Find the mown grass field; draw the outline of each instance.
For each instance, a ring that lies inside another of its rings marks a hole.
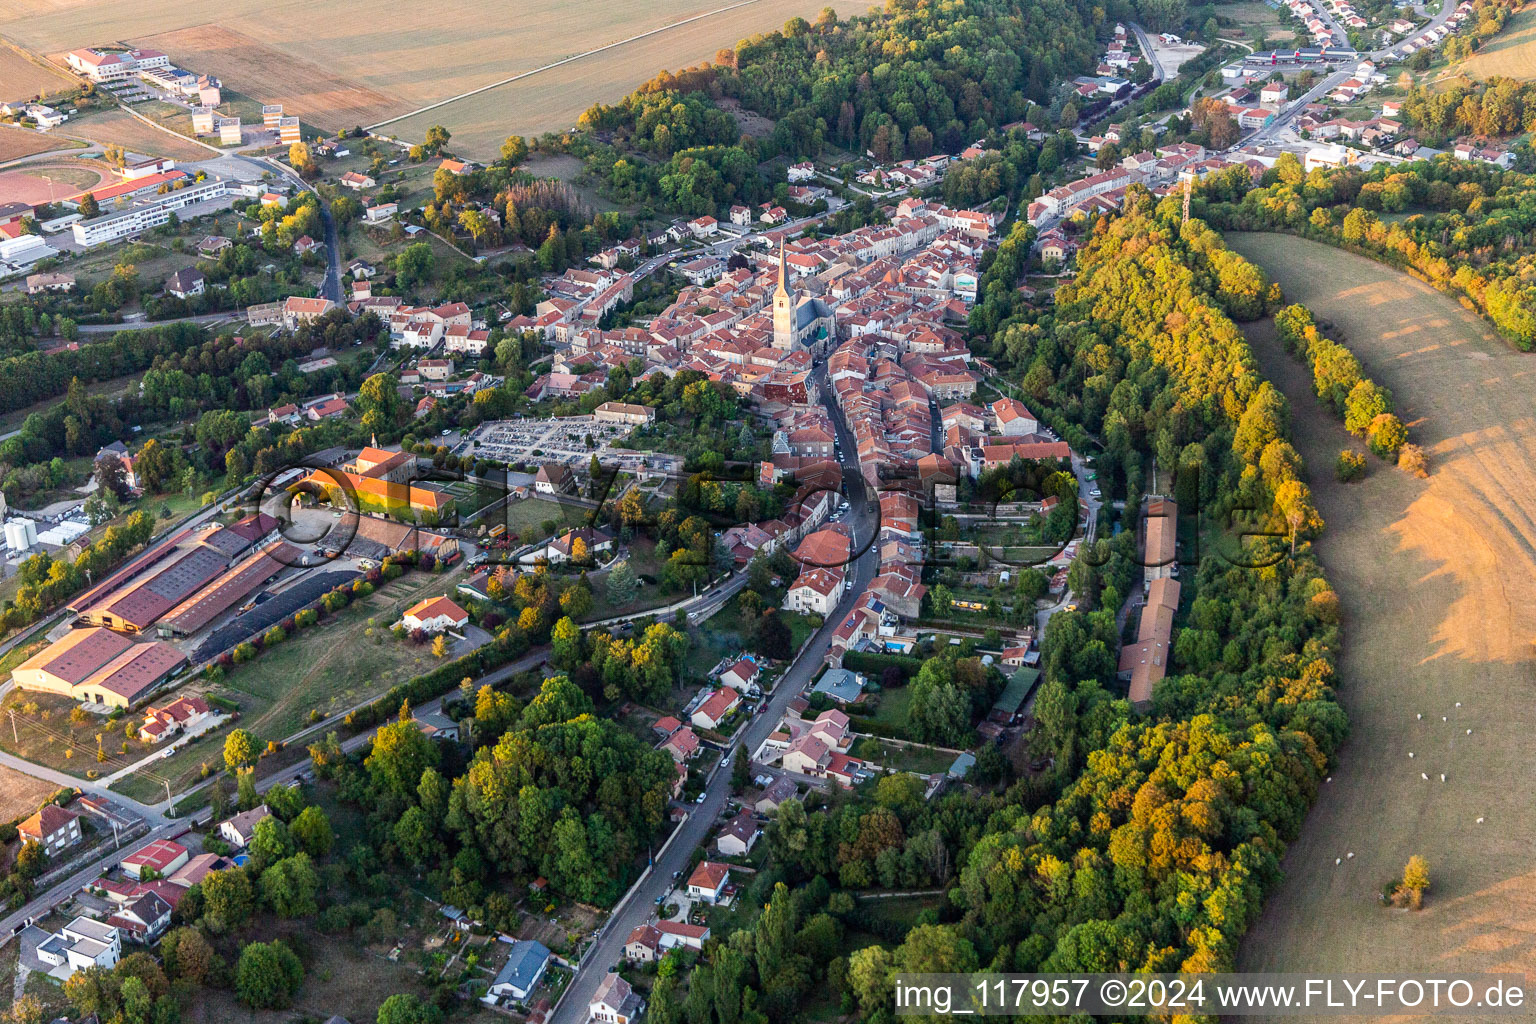
[[[795,15],[812,18],[827,4],[820,0],[714,0],[651,0],[644,4],[618,4],[605,0],[528,0],[511,9],[496,0],[472,0],[448,5],[398,4],[381,18],[378,7],[363,0],[287,5],[278,18],[262,0],[233,0],[220,6],[215,24],[205,8],[164,0],[113,5],[99,0],[16,0],[6,31],[31,52],[55,58],[74,47],[120,41],[161,49],[190,70],[218,75],[229,88],[261,101],[284,104],[285,111],[325,130],[371,124],[648,31],[664,30],[391,127],[401,138],[417,141],[434,122],[448,126],[457,138],[456,151],[478,159],[492,158],[508,133],[530,134],[567,127],[593,102],[613,101],[660,70],[693,64],[749,35],[778,28]]]
[[[312,708],[328,715],[341,711],[439,664],[427,645],[418,646],[394,637],[389,628],[404,610],[425,597],[452,593],[463,573],[456,571],[439,574],[411,573],[382,588],[333,617],[297,634],[226,675],[222,688],[247,698],[262,711],[246,715],[240,724],[264,740],[284,738],[303,727]]]
[[[1457,65],[1455,70],[1475,78],[1484,80],[1501,76],[1524,81],[1536,78],[1536,6],[1527,6],[1524,10],[1512,16],[1502,33],[1484,43],[1481,49],[1470,58]]]
[[[1277,346],[1269,321],[1247,326],[1264,371],[1292,400],[1293,431],[1327,529],[1317,549],[1345,608],[1346,639],[1337,686],[1353,732],[1284,866],[1287,877],[1242,945],[1240,970],[1536,970],[1536,815],[1521,783],[1536,760],[1536,709],[1529,700],[1536,612],[1529,596],[1536,585],[1536,420],[1530,398],[1536,367],[1451,299],[1381,264],[1290,236],[1233,234],[1232,247],[1267,269],[1287,294],[1332,322],[1372,376],[1394,392],[1399,413],[1430,457],[1431,477],[1420,482],[1372,458],[1365,481],[1341,486],[1332,475],[1333,460],[1351,438],[1313,399],[1308,373]],[[1428,858],[1433,887],[1421,913],[1396,912],[1379,905],[1377,892],[1416,853]]]

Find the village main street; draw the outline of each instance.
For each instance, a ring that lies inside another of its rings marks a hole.
[[[548,1024],[583,1024],[588,1018],[589,1005],[601,981],[622,956],[624,944],[631,930],[653,918],[658,900],[674,886],[674,874],[685,870],[695,849],[705,842],[718,824],[730,793],[731,767],[717,764],[707,783],[702,804],[695,805],[639,883],[614,910],[596,940],[586,953]],[[876,574],[879,559],[874,541],[879,529],[878,514],[866,511],[869,499],[855,459],[856,443],[836,407],[822,367],[820,392],[840,440],[843,456],[842,470],[851,511],[848,519],[855,532],[849,588],[835,610],[801,650],[768,697],[763,712],[752,717],[727,752],[732,755],[738,745],[750,751],[758,749],[785,714],[790,701],[808,687],[822,663],[836,629],[852,609]]]

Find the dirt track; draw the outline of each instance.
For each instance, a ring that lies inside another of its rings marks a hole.
[[[1419,482],[1371,457],[1369,477],[1359,484],[1339,485],[1331,474],[1335,457],[1353,439],[1316,404],[1306,371],[1274,342],[1272,323],[1250,325],[1249,335],[1265,371],[1291,397],[1295,435],[1328,530],[1317,549],[1345,605],[1346,637],[1339,692],[1354,727],[1334,775],[1285,860],[1286,879],[1243,944],[1239,965],[1246,971],[1328,970],[1346,972],[1536,970],[1536,813],[1529,780],[1536,761],[1533,643],[1536,636],[1536,361],[1516,352],[1454,301],[1389,268],[1316,243],[1286,236],[1233,234],[1232,247],[1265,267],[1287,295],[1332,322],[1375,379],[1392,389],[1404,421],[1429,454],[1432,477]],[[1376,895],[1414,853],[1428,858],[1433,885],[1425,910],[1416,914],[1385,909]]]

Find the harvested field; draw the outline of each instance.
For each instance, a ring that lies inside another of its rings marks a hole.
[[[1530,6],[1511,17],[1503,32],[1486,42],[1475,55],[1455,66],[1455,70],[1477,79],[1488,79],[1501,76],[1524,81],[1536,79],[1536,6]]]
[[[75,79],[39,58],[33,57],[4,40],[0,40],[0,83],[4,83],[6,100],[48,96],[73,89],[77,83]]]
[[[54,134],[42,134],[30,130],[0,129],[0,163],[44,152],[76,148],[77,143]]]
[[[607,0],[526,0],[513,14],[500,0],[473,0],[447,5],[415,2],[394,6],[382,21],[376,6],[363,0],[286,6],[277,18],[262,0],[232,0],[220,5],[216,25],[205,7],[162,0],[110,5],[102,0],[13,0],[10,32],[34,53],[56,55],[76,46],[120,40],[165,50],[179,66],[219,75],[229,88],[264,102],[282,102],[289,113],[326,128],[374,123],[651,30],[677,26],[406,121],[393,130],[403,138],[419,138],[432,123],[442,123],[463,140],[456,149],[478,158],[493,156],[504,136],[570,126],[582,109],[600,100],[613,101],[660,70],[694,63],[751,34],[781,27],[792,15],[815,17],[825,0],[752,0],[725,13],[711,14],[734,0],[651,0],[644,4],[622,4]],[[682,26],[678,21],[708,15]]]
[[[1291,398],[1295,439],[1328,529],[1317,550],[1342,599],[1347,637],[1337,686],[1353,727],[1334,774],[1284,861],[1286,878],[1243,943],[1241,971],[1536,971],[1536,814],[1521,783],[1536,760],[1536,709],[1530,700],[1536,633],[1536,464],[1536,422],[1530,399],[1536,363],[1516,352],[1455,301],[1390,268],[1317,243],[1284,235],[1232,234],[1230,244],[1278,279],[1289,301],[1305,302],[1360,357],[1368,374],[1394,392],[1399,412],[1429,456],[1431,477],[1420,482],[1372,458],[1366,480],[1341,486],[1331,473],[1338,450],[1354,442],[1314,399],[1306,370],[1280,350],[1268,321],[1248,326],[1264,372]],[[1414,853],[1428,858],[1433,884],[1422,913],[1385,909],[1376,895]]]
[[[757,0],[749,5],[726,11],[597,53],[437,109],[396,122],[384,129],[405,139],[420,138],[431,125],[442,123],[454,133],[453,149],[483,160],[495,157],[504,138],[510,134],[530,135],[573,127],[582,111],[599,102],[615,102],[663,69],[677,70],[713,56],[720,47],[731,46],[739,39],[778,28],[794,15],[811,16],[828,4],[791,0]],[[616,29],[634,34],[651,28],[637,22]],[[605,44],[598,33],[592,33],[584,50]]]
[[[114,143],[135,154],[164,157],[188,161],[206,160],[215,155],[209,149],[167,131],[163,131],[142,121],[122,109],[113,109],[71,120],[54,132],[84,141],[103,144]]]
[[[179,64],[215,75],[232,86],[267,103],[282,103],[285,114],[333,131],[375,121],[399,109],[397,100],[344,78],[324,66],[268,46],[239,32],[211,24],[181,29],[137,40],[140,44],[165,51]]]
[[[0,766],[0,822],[8,822],[32,814],[43,801],[59,788],[56,784],[37,779],[5,766]]]
[[[108,176],[104,166],[85,161],[70,161],[66,163],[34,163],[23,165],[24,169],[0,171],[0,196],[7,201],[21,201],[36,205],[74,197],[82,191],[96,187],[105,181]],[[52,179],[52,185],[44,176]]]

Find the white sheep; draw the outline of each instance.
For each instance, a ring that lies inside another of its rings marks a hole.
[[[1421,778],[1425,781],[1429,780],[1427,773],[1421,772]]]

